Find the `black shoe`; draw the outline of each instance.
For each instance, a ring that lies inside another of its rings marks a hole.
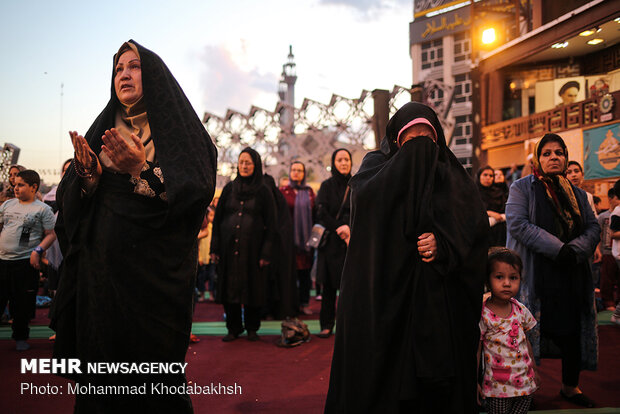
[[[225,342],[230,342],[235,340],[240,336],[237,334],[228,333],[227,335],[222,338],[222,341]]]
[[[247,338],[248,341],[253,341],[251,342],[259,341],[260,338],[259,337],[256,332],[257,331],[248,331]]]
[[[568,396],[561,389],[560,394],[562,398],[576,405],[585,407],[590,408],[596,407],[594,401],[589,398],[582,393],[575,394],[572,396]]]
[[[319,333],[315,335],[318,337],[321,338],[329,338],[332,334],[332,330],[328,330],[328,332],[324,332],[322,331],[327,331],[327,329],[323,330]]]

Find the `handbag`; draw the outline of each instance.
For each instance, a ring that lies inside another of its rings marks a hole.
[[[300,345],[306,342],[310,341],[310,333],[307,324],[297,318],[291,319],[288,316],[287,319],[281,323],[281,336],[277,343],[277,346],[291,348]]]
[[[317,223],[313,225],[310,236],[307,242],[305,246],[316,249],[322,249],[326,244],[330,233],[331,232],[322,225]],[[349,193],[350,187],[347,186],[345,193],[338,212],[336,216],[336,221],[340,218],[345,202]]]

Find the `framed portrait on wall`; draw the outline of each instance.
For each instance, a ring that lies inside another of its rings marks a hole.
[[[566,105],[586,99],[586,92],[585,77],[572,77],[570,78],[554,79],[554,102],[556,106],[561,105]]]

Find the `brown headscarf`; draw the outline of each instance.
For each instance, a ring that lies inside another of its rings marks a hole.
[[[580,227],[581,221],[581,216],[579,207],[571,184],[565,176],[568,162],[568,153],[566,145],[560,135],[548,133],[537,143],[534,149],[533,168],[533,173],[536,178],[542,182],[545,188],[547,197],[553,205],[558,216],[563,223],[563,228],[566,229],[568,234],[572,234],[575,229],[576,224]],[[562,169],[562,173],[557,175],[549,175],[544,172],[540,164],[540,157],[543,146],[550,142],[557,142],[563,148],[565,155],[565,163]],[[575,223],[576,220],[580,223]]]
[[[131,105],[125,105],[119,101],[120,105],[115,115],[115,127],[123,138],[130,146],[135,146],[131,137],[132,133],[137,135],[140,139],[145,148],[147,161],[154,162],[155,158],[155,148],[151,137],[151,133],[146,110],[146,106],[143,96],[138,101]],[[121,55],[128,50],[134,51],[139,58],[140,56],[138,49],[132,43],[126,42],[119,48],[114,60],[115,67]],[[119,172],[116,167],[102,150],[99,154],[99,158],[105,168]]]

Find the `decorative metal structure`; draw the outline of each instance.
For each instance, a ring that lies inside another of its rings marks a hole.
[[[353,154],[354,166],[358,167],[367,151],[375,148],[377,142],[373,128],[374,113],[372,92],[364,89],[358,98],[349,98],[333,94],[328,104],[305,98],[299,108],[293,107],[294,86],[296,79],[294,57],[290,48],[287,62],[284,66],[278,90],[280,100],[273,111],[253,106],[247,114],[229,109],[223,117],[205,111],[203,122],[218,148],[218,188],[222,187],[236,175],[236,165],[239,153],[248,145],[260,153],[264,164],[263,169],[277,180],[288,175],[290,163],[295,160],[305,163],[308,182],[319,182],[331,176],[331,153],[338,148],[346,148]],[[448,140],[454,127],[454,120],[447,119],[454,88],[437,81],[424,82],[425,102],[435,108],[440,118]],[[411,100],[411,89],[396,85],[389,93],[389,116],[393,115],[402,105]]]
[[[20,148],[14,145],[9,143],[5,143],[0,153],[0,183],[8,182],[9,172],[10,166],[16,164],[19,158]]]

